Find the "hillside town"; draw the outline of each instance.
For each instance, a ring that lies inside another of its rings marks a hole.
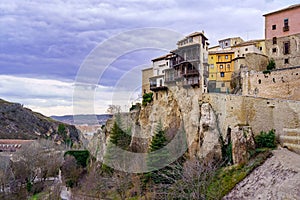
[[[152,60],[152,67],[142,70],[142,92],[145,93],[153,92],[156,100],[162,95],[167,93],[167,88],[175,84],[181,84],[182,86],[199,87],[202,93],[217,93],[238,94],[248,96],[271,98],[277,98],[293,100],[300,100],[300,94],[298,90],[299,85],[300,53],[300,26],[299,22],[300,14],[300,3],[283,9],[268,13],[263,16],[265,20],[265,27],[261,27],[265,32],[265,38],[255,40],[245,41],[240,37],[236,37],[220,39],[218,46],[209,46],[208,39],[205,35],[204,31],[200,32],[195,32],[188,35],[177,43],[177,49],[170,51],[170,53]]]
[[[175,43],[177,47],[166,54],[152,59],[152,66],[142,70],[142,87],[143,101],[134,105],[126,112],[117,111],[105,116],[97,116],[98,126],[91,126],[87,120],[85,125],[75,125],[74,115],[48,117],[24,107],[20,104],[10,102],[0,99],[0,128],[0,199],[92,199],[250,199],[300,199],[300,12],[300,3],[279,10],[264,14],[265,26],[265,38],[247,41],[238,36],[219,39],[217,46],[211,46],[204,31],[190,33]]]

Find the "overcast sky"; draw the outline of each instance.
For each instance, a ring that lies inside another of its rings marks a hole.
[[[109,44],[111,52],[118,49],[118,45],[105,42],[127,31],[151,27],[158,28],[165,28],[184,35],[196,31],[204,31],[211,45],[216,45],[219,39],[236,36],[240,36],[245,40],[264,38],[264,21],[263,14],[295,4],[300,2],[296,0],[240,0],[236,1],[220,0],[189,0],[185,1],[173,0],[117,0],[113,1],[105,0],[43,0],[37,1],[21,0],[1,0],[0,5],[0,98],[24,104],[25,106],[49,116],[56,115],[73,114],[72,102],[77,73],[91,53],[98,45]],[[151,59],[168,52],[169,48],[176,47],[174,42],[175,36],[168,35],[168,43],[173,42],[173,46],[169,46],[164,49],[143,49],[127,52],[114,59],[101,78],[94,84],[95,96],[95,108],[94,113],[104,113],[109,104],[121,104],[123,109],[127,109],[136,98],[141,84],[141,76],[140,69],[151,66]],[[126,42],[129,47],[133,41],[133,34],[123,38],[122,42]],[[102,46],[102,54],[95,56],[106,60],[109,53],[103,53],[103,45]],[[125,94],[126,98],[113,97],[117,94]],[[123,88],[122,92],[116,89],[116,85]],[[84,109],[79,112],[93,112]],[[113,99],[123,100],[122,102],[111,100]],[[145,42],[140,39],[137,44]],[[150,41],[145,35],[145,40]]]

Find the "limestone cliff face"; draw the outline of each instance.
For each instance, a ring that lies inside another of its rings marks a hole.
[[[198,155],[203,158],[206,159],[221,159],[222,155],[222,151],[221,150],[222,148],[220,138],[221,135],[218,128],[216,116],[210,104],[204,102],[201,106],[200,130],[199,139],[199,145],[200,149]]]
[[[183,130],[185,134],[188,146],[188,152],[191,157],[195,156],[203,158],[221,158],[221,137],[217,123],[217,118],[210,104],[201,102],[201,91],[197,88],[187,88],[175,86],[169,88],[168,92],[158,92],[158,99],[155,98],[154,101],[138,110],[131,111],[130,113],[121,113],[122,127],[125,131],[129,129],[132,135],[131,150],[135,152],[147,152],[152,138],[155,133],[159,123],[161,123],[167,135],[168,139],[172,139],[178,132]],[[92,154],[96,153],[103,153],[106,144],[115,118],[113,118],[106,123],[106,133],[100,132],[92,139],[103,144],[94,145]],[[102,157],[98,155],[94,157],[100,158]],[[107,137],[103,138],[105,134]]]

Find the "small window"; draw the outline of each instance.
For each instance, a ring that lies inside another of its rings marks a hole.
[[[168,66],[168,62],[166,62],[167,67]]]
[[[289,54],[290,52],[290,43],[288,42],[284,42],[284,54]]]
[[[210,58],[213,59],[213,57]]]
[[[226,41],[225,46],[228,46],[228,43]]]
[[[242,54],[242,58],[243,57],[246,55]]]
[[[220,65],[220,69],[223,69],[223,65]]]
[[[276,53],[277,51],[276,47],[275,49],[274,47],[272,50],[273,53]]]
[[[214,64],[210,64],[210,68],[214,68]]]
[[[211,79],[212,78],[215,76],[211,75]]]
[[[284,24],[283,31],[286,32],[284,31],[289,31],[289,25],[288,18],[287,18],[285,19],[284,20]]]
[[[230,64],[227,64],[227,69],[230,70]]]
[[[225,55],[225,59],[228,59],[228,55]]]
[[[276,30],[276,25],[272,25],[272,30]]]
[[[276,82],[274,77],[273,79],[272,79],[274,83]]]
[[[261,79],[260,80],[259,78],[258,83],[261,84]]]
[[[245,51],[248,51],[248,48],[245,48]]]
[[[262,51],[262,47],[259,47],[260,51]]]
[[[223,77],[225,76],[225,73],[224,72],[220,72],[220,76]]]
[[[158,93],[156,93],[156,100],[158,100]]]
[[[273,45],[276,44],[277,44],[277,38],[275,37],[273,37],[272,42],[273,40]]]
[[[284,60],[284,64],[289,64],[289,59],[287,58],[285,59]]]
[[[222,81],[221,87],[225,87],[225,83],[223,82]]]

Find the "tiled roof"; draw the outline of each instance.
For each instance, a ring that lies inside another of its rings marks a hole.
[[[173,55],[169,53],[167,54],[162,56],[152,59],[152,61],[156,61],[165,59],[170,56]]]
[[[34,142],[34,140],[24,140],[10,139],[0,139],[0,144],[23,144],[27,143]]]
[[[281,12],[289,10],[300,7],[300,4],[294,4],[296,5],[292,5],[288,7],[275,11],[265,14],[262,16],[266,16]]]

